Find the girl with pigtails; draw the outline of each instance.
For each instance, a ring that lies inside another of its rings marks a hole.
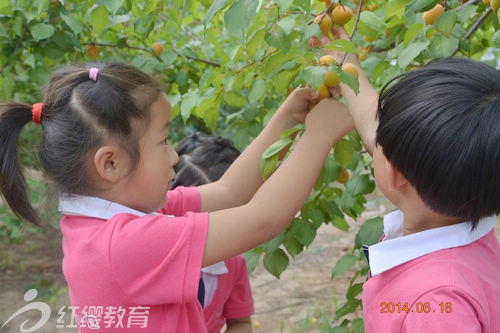
[[[168,140],[171,122],[171,105],[159,85],[148,75],[130,66],[116,63],[95,63],[67,67],[54,73],[49,82],[42,104],[27,105],[16,103],[0,104],[0,188],[3,197],[14,213],[25,221],[44,225],[28,200],[26,183],[18,157],[18,136],[25,124],[33,120],[41,125],[40,161],[44,170],[57,184],[60,195],[62,244],[64,255],[62,266],[80,332],[117,332],[125,329],[129,332],[207,332],[202,309],[197,297],[201,268],[240,254],[276,236],[287,226],[308,196],[333,144],[354,127],[352,120],[343,104],[333,100],[323,100],[308,113],[309,102],[317,96],[310,88],[297,89],[286,99],[260,134],[241,154],[218,181],[197,187],[180,187],[170,190],[178,157]],[[306,130],[286,160],[264,184],[259,171],[259,157],[268,146],[278,139],[281,132],[304,121]],[[113,311],[118,312],[131,307],[142,309],[147,315],[147,322],[138,324],[128,312],[120,324],[112,321],[105,315]]]

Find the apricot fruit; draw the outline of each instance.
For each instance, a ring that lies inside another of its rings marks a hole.
[[[333,10],[331,14],[331,17],[334,24],[340,25],[342,26],[351,20],[353,14],[350,8],[346,6],[340,5],[341,6],[336,6]]]
[[[436,4],[436,6],[422,14],[423,21],[428,25],[432,25],[444,12],[444,7],[440,4]],[[490,0],[493,1],[495,0]]]
[[[351,63],[347,63],[343,64],[342,67],[341,67],[343,71],[349,73],[355,77],[358,78],[358,71],[355,65]]]

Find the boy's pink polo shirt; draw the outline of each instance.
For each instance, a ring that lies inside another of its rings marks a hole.
[[[495,216],[482,219],[474,231],[470,232],[470,223],[466,222],[450,226],[428,230],[402,237],[403,216],[400,210],[387,215],[384,219],[384,231],[386,238],[381,242],[369,247],[370,269],[373,275],[363,286],[363,301],[364,321],[366,332],[472,332],[495,333],[500,331],[500,246],[494,234]]]
[[[61,221],[61,229],[63,236],[63,272],[68,283],[72,306],[77,308],[77,320],[80,324],[80,332],[186,332],[206,332],[203,310],[197,299],[197,293],[208,225],[208,213],[199,213],[201,205],[199,191],[195,188],[179,188],[168,192],[166,206],[159,212],[171,214],[180,217],[172,217],[161,214],[145,214],[120,205],[97,198],[77,196],[61,196],[60,209],[64,215]]]
[[[204,311],[208,330],[209,333],[219,333],[225,324],[227,319],[232,319],[250,317],[254,312],[253,300],[247,271],[246,262],[243,256],[239,255],[224,261],[226,268],[225,273],[215,275],[216,282],[215,291],[210,299],[205,298],[207,301]],[[204,281],[210,273],[204,271],[203,275]]]

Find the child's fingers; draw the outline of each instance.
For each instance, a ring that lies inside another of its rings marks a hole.
[[[319,94],[317,90],[312,88],[308,83],[305,88],[300,87],[300,86],[295,89],[293,93],[298,97],[305,100],[309,101],[314,99],[318,97],[320,95]]]

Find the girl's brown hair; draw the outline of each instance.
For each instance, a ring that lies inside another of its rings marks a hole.
[[[138,128],[145,128],[149,122],[151,104],[162,94],[159,85],[148,75],[133,67],[118,63],[87,63],[77,66],[68,66],[54,73],[50,80],[46,91],[41,122],[42,128],[42,140],[39,153],[42,166],[55,182],[61,192],[76,194],[89,194],[96,190],[94,185],[88,181],[86,165],[89,155],[108,139],[114,139],[125,148],[130,155],[135,169],[139,160],[140,154],[138,142],[140,133],[133,124],[142,125]],[[19,134],[24,125],[32,120],[32,106],[18,103],[0,104],[0,190],[7,203],[18,217],[40,225],[40,219],[28,199],[26,182],[18,156],[18,148]],[[89,70],[92,66],[99,69],[97,81],[89,80]]]

